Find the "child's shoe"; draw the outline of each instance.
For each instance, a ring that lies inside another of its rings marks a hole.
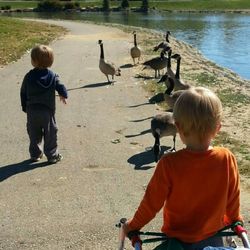
[[[31,157],[30,161],[31,159],[31,162],[36,162],[40,161],[43,157],[43,153],[42,153],[37,157]]]
[[[48,161],[50,164],[54,164],[62,160],[63,158],[63,156],[62,155],[58,153],[57,155],[53,156],[53,157],[48,159]]]

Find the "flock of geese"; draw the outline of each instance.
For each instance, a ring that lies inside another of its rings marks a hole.
[[[172,110],[176,101],[181,94],[188,89],[192,87],[189,83],[187,83],[180,79],[180,70],[181,58],[180,54],[176,54],[172,55],[172,50],[170,46],[169,36],[171,32],[167,31],[165,37],[165,41],[161,42],[152,49],[157,52],[160,49],[160,55],[144,62],[141,64],[145,67],[142,69],[149,68],[154,69],[155,77],[161,79],[156,83],[164,83],[167,87],[165,93],[159,93],[149,99],[149,103],[157,103],[165,101],[171,110]],[[154,155],[156,163],[158,161],[161,153],[160,138],[167,136],[173,136],[173,147],[167,151],[175,151],[175,147],[177,130],[174,121],[172,112],[168,111],[154,116],[151,121],[151,131],[153,136],[155,140],[153,148]],[[109,78],[110,75],[113,82],[115,74],[117,76],[121,75],[121,70],[112,63],[105,60],[104,55],[104,51],[102,39],[98,41],[100,48],[100,53],[99,68],[102,73],[106,76],[109,83],[112,83]],[[142,52],[141,48],[137,45],[136,32],[133,32],[134,44],[130,50],[130,54],[132,58],[134,65],[139,64],[141,58]],[[171,59],[176,59],[176,71],[174,72],[171,66]],[[166,73],[160,77],[160,71],[166,69]]]

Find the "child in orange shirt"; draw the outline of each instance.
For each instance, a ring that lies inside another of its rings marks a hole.
[[[228,149],[221,147],[213,147],[210,145],[211,141],[216,135],[220,129],[222,116],[222,106],[218,97],[211,91],[202,87],[196,87],[186,91],[179,97],[174,107],[173,114],[178,132],[182,141],[186,146],[184,149],[164,155],[158,163],[154,173],[148,185],[144,196],[139,206],[132,219],[124,224],[124,230],[126,234],[131,231],[139,230],[153,219],[159,211],[163,208],[163,225],[161,229],[168,237],[178,239],[185,250],[200,250],[207,246],[223,246],[222,238],[214,236],[223,227],[236,221],[241,221],[240,210],[240,189],[239,176],[237,164],[235,157]]]

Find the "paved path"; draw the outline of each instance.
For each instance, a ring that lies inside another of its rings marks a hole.
[[[70,30],[69,34],[51,44],[55,54],[55,62],[52,68],[58,74],[69,90],[69,103],[65,106],[57,100],[57,111],[56,116],[59,129],[59,148],[64,157],[63,161],[59,164],[48,166],[45,160],[39,163],[30,165],[28,161],[28,138],[26,132],[26,116],[21,111],[19,96],[20,87],[23,77],[27,71],[31,69],[29,53],[18,61],[0,69],[0,118],[1,122],[0,133],[1,142],[0,153],[1,157],[0,162],[0,219],[1,223],[0,244],[0,249],[8,250],[25,249],[48,249],[52,250],[67,249],[116,249],[117,243],[117,230],[114,226],[118,219],[123,216],[131,216],[137,206],[155,166],[152,151],[147,150],[153,143],[152,134],[144,132],[150,128],[150,117],[158,112],[155,105],[137,105],[147,102],[146,94],[139,82],[134,76],[137,69],[128,66],[132,61],[129,55],[129,51],[133,41],[132,34],[124,33],[118,29],[89,24],[66,21],[48,21],[52,23],[64,26]],[[113,86],[106,84],[106,78],[99,70],[98,66],[100,53],[98,39],[103,39],[106,58],[122,68],[122,73]],[[172,146],[171,138],[164,140],[164,144]]]

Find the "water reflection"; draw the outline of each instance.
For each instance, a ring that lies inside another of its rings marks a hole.
[[[54,19],[52,18],[71,20],[87,20],[96,22],[115,23],[148,28],[164,32],[167,30],[171,31],[177,39],[187,42],[201,51],[205,57],[215,62],[220,65],[228,68],[234,71],[243,77],[243,78],[250,79],[250,72],[248,64],[250,58],[248,37],[250,37],[250,14],[245,14],[225,13],[219,14],[197,13],[181,13],[155,12],[157,11],[146,14],[130,12],[98,13],[87,12],[71,13],[19,13],[11,14],[12,16],[40,18]]]

